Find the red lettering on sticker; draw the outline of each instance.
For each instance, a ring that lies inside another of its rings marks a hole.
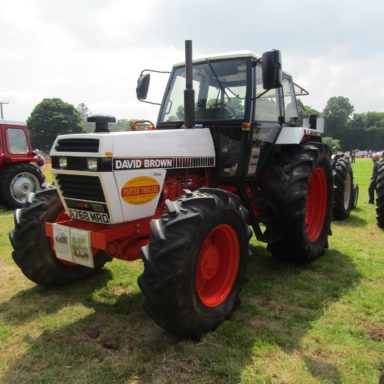
[[[151,185],[147,186],[129,187],[127,187],[123,188],[121,192],[121,197],[137,196],[149,194],[159,193],[160,189],[160,185]]]

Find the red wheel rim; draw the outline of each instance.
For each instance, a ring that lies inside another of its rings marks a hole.
[[[231,291],[237,276],[240,257],[240,247],[238,238],[234,228],[227,224],[222,224],[215,227],[206,238],[203,244],[197,261],[196,272],[196,286],[198,295],[202,303],[208,307],[215,307],[221,304],[227,298]]]
[[[318,239],[323,229],[327,206],[327,183],[325,174],[323,169],[319,167],[316,167],[313,172],[308,187],[307,203],[305,220],[306,228],[306,234],[308,239],[313,242]]]

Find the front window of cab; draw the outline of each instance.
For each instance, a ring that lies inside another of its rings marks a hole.
[[[193,88],[195,92],[195,121],[237,120],[244,118],[247,77],[247,61],[244,59],[225,60],[199,63],[193,65]],[[185,79],[185,67],[174,68],[165,100],[164,106],[160,114],[160,123],[173,122],[180,122],[184,121],[184,101]]]
[[[6,131],[7,140],[8,146],[8,152],[12,154],[28,154],[29,152],[29,146],[28,144],[26,135],[23,129],[19,128],[8,128]]]

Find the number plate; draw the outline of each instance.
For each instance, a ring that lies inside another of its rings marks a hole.
[[[69,216],[73,219],[82,220],[92,222],[105,224],[109,224],[110,223],[110,219],[108,214],[106,213],[93,212],[69,208]]]

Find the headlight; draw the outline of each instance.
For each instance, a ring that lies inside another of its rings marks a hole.
[[[59,157],[59,163],[58,161],[59,168],[67,168],[67,158],[65,157]]]
[[[87,170],[92,171],[97,171],[98,169],[98,163],[97,158],[88,158],[86,161]]]

